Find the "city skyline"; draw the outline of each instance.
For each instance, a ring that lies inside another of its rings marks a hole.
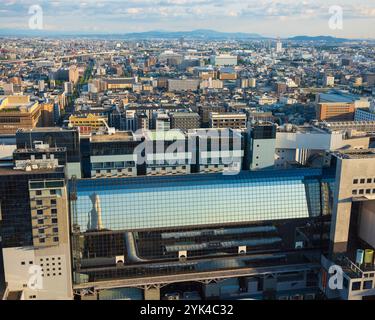
[[[132,0],[125,2],[117,0],[56,1],[6,0],[0,7],[0,12],[3,16],[0,23],[0,29],[7,34],[18,33],[22,31],[63,34],[122,34],[160,30],[167,31],[184,31],[200,29],[208,29],[223,32],[233,32],[256,33],[266,37],[290,37],[300,35],[316,36],[327,35],[343,38],[359,38],[364,39],[375,38],[375,31],[372,27],[375,19],[375,9],[370,0],[359,0],[353,5],[352,1],[344,0],[339,3],[332,1],[316,1],[312,2],[283,0],[274,1],[268,0],[256,1],[250,0],[240,1],[164,0],[153,1],[145,0]],[[28,12],[31,6],[39,5],[43,11],[43,30],[29,30],[29,21],[32,14]],[[329,28],[329,21],[333,15],[329,8],[333,7],[342,7],[343,21],[342,28]]]

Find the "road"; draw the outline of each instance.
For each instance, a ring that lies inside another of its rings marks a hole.
[[[77,285],[73,285],[75,290],[94,288],[98,290],[127,287],[140,287],[150,285],[163,285],[169,283],[187,282],[196,281],[202,281],[212,279],[224,279],[265,274],[280,272],[290,272],[308,270],[319,268],[320,264],[312,263],[308,264],[304,264],[286,265],[281,267],[277,266],[258,268],[249,268],[226,270],[203,272],[190,273],[170,275],[165,276],[147,277],[115,280],[92,282]]]

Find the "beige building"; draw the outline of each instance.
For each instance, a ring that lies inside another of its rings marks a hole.
[[[211,128],[221,128],[242,129],[246,129],[246,126],[247,118],[246,114],[238,113],[214,113],[213,111],[210,115],[209,123]]]
[[[317,116],[317,121],[350,121],[354,120],[355,108],[354,103],[344,102],[326,102],[322,103],[318,103],[316,108]]]
[[[14,134],[19,128],[30,129],[42,125],[42,109],[37,101],[30,101],[30,96],[5,96],[0,98],[0,134]]]

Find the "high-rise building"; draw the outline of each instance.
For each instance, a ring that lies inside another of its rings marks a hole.
[[[280,40],[279,38],[276,44],[276,51],[277,53],[281,53],[283,50],[283,45],[281,41]]]
[[[33,159],[36,154],[31,155],[26,149],[24,154],[32,157],[28,159],[15,161],[14,167],[0,167],[0,197],[2,250],[6,287],[5,298],[18,296],[19,299],[30,300],[61,299],[73,299],[70,246],[70,229],[68,205],[68,194],[64,170],[64,166],[59,165],[57,159],[52,158]],[[22,158],[20,149],[18,156]]]

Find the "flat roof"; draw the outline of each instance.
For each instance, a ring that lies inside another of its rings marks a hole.
[[[22,132],[26,133],[35,132],[62,132],[77,131],[78,133],[78,129],[72,128],[73,129],[69,129],[58,127],[34,127],[36,128],[28,129],[21,128],[17,130],[17,133],[22,133]]]
[[[342,159],[360,159],[375,158],[375,149],[365,149],[363,150],[358,150],[338,151],[333,154]]]
[[[34,174],[32,175],[38,174],[57,173],[63,173],[64,171],[64,166],[61,166],[49,169],[41,169],[29,171],[21,170],[15,170],[13,166],[3,166],[5,167],[0,167],[0,176],[3,175],[27,175]]]
[[[125,132],[117,132],[114,134],[96,134],[91,136],[91,142],[98,142],[117,141],[132,141],[136,139],[134,139],[134,135],[131,131],[127,131]]]
[[[333,93],[321,93],[319,96],[319,101],[320,103],[327,102],[337,102],[348,103],[352,103],[355,101],[355,97],[350,97],[346,95],[344,95]]]

